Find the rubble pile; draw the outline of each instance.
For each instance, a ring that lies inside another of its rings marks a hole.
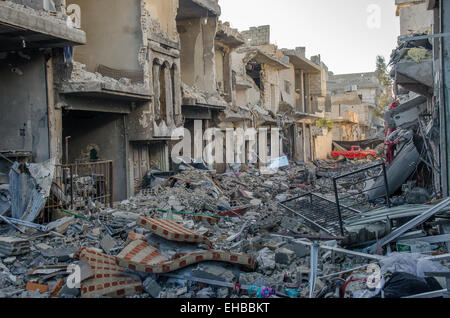
[[[195,104],[206,105],[214,105],[224,107],[226,107],[228,104],[223,100],[218,92],[210,93],[204,92],[194,86],[190,86],[184,83],[182,85],[182,94],[184,99],[189,100]]]
[[[62,25],[69,25],[66,21],[67,16],[61,13],[56,11],[55,7],[51,8],[49,8],[49,11],[43,10],[36,10],[28,6],[10,1],[4,0],[0,2],[0,6],[2,6],[12,8],[18,10],[27,14],[27,15],[44,17],[56,22]]]
[[[165,298],[306,297],[375,297],[381,290],[367,283],[368,267],[390,258],[366,253],[362,250],[348,250],[341,247],[352,243],[350,233],[344,241],[319,232],[302,218],[281,208],[278,204],[309,192],[326,193],[331,177],[354,171],[371,164],[367,162],[349,161],[333,162],[319,161],[312,165],[293,163],[268,176],[253,166],[239,165],[231,166],[227,173],[219,175],[213,170],[203,170],[189,167],[179,172],[150,183],[135,197],[115,204],[114,208],[72,211],[62,210],[67,215],[39,228],[26,224],[24,233],[20,234],[8,223],[4,224],[0,242],[1,296],[6,297],[144,297]],[[349,227],[365,219],[370,221],[373,215],[361,214],[365,218],[349,220]],[[98,267],[99,263],[112,265],[108,270]],[[427,207],[416,207],[417,215]],[[440,266],[435,262],[429,261],[428,266]],[[445,253],[445,246],[439,244],[441,253]],[[441,285],[433,280],[432,289]],[[419,263],[423,254],[413,260]],[[349,185],[343,192],[352,190]],[[359,236],[357,242],[364,243]],[[73,277],[76,272],[81,278]]]

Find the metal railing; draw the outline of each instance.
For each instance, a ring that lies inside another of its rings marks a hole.
[[[360,214],[363,208],[373,209],[373,203],[369,202],[365,194],[378,188],[385,187],[385,194],[381,197],[385,197],[385,203],[390,209],[389,190],[385,163],[369,166],[359,170],[332,178],[336,202],[314,193],[307,193],[282,202],[281,201],[280,206],[302,218],[314,228],[334,236],[345,235],[344,221]],[[384,179],[384,185],[372,187],[365,186],[367,181],[378,179],[381,174]],[[353,190],[341,191],[345,194],[343,197],[338,187],[344,188],[348,187],[354,189],[361,188],[361,190]],[[344,203],[354,203],[350,205],[344,205]]]
[[[337,236],[341,235],[344,236],[343,219],[351,218],[361,213],[355,209],[343,207],[339,210],[336,202],[334,202],[317,194],[312,193],[308,193],[282,202],[281,201],[280,206],[302,218],[306,222],[310,224],[315,229],[326,233],[333,236]]]
[[[46,208],[48,211],[56,209],[69,209],[73,211],[90,209],[93,205],[98,206],[108,206],[113,207],[113,203],[114,199],[113,194],[114,190],[113,185],[114,180],[113,175],[113,161],[99,161],[97,162],[91,162],[56,165],[50,197],[48,198]]]

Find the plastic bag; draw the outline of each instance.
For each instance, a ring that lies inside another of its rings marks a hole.
[[[387,273],[394,273],[399,272],[408,273],[415,276],[423,278],[425,277],[424,272],[445,272],[449,271],[447,268],[439,264],[439,263],[423,259],[424,255],[417,253],[400,253],[390,253],[387,257],[380,261],[381,267],[381,272],[383,276]]]
[[[387,281],[383,289],[383,292],[376,297],[391,298],[398,298],[410,296],[433,291],[442,289],[439,283],[433,278],[429,277],[425,278],[421,278],[411,274],[407,273],[397,272],[392,275]]]

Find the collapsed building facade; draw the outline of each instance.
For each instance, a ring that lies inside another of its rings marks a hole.
[[[416,186],[425,188],[429,194],[435,197],[448,196],[448,165],[446,139],[447,123],[445,119],[448,102],[447,90],[448,72],[446,68],[448,57],[445,53],[449,42],[446,36],[448,20],[446,16],[450,10],[448,1],[404,1],[396,0],[397,14],[400,18],[401,34],[398,41],[398,47],[392,52],[390,64],[392,67],[391,76],[394,80],[395,101],[385,112],[384,117],[387,125],[386,134],[386,154],[387,162],[394,164],[406,160],[416,166],[418,170],[411,178],[405,177]]]

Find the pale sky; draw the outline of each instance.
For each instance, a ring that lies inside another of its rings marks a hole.
[[[400,33],[399,18],[395,16],[395,9],[394,0],[219,0],[223,15],[219,18],[224,22],[230,22],[231,26],[241,31],[246,30],[252,26],[271,25],[271,43],[276,44],[280,48],[294,48],[298,46],[306,46],[306,57],[321,54],[323,62],[328,66],[329,70],[337,74],[368,72],[375,71],[376,55],[383,55],[388,62],[392,50],[396,47],[397,38]]]

